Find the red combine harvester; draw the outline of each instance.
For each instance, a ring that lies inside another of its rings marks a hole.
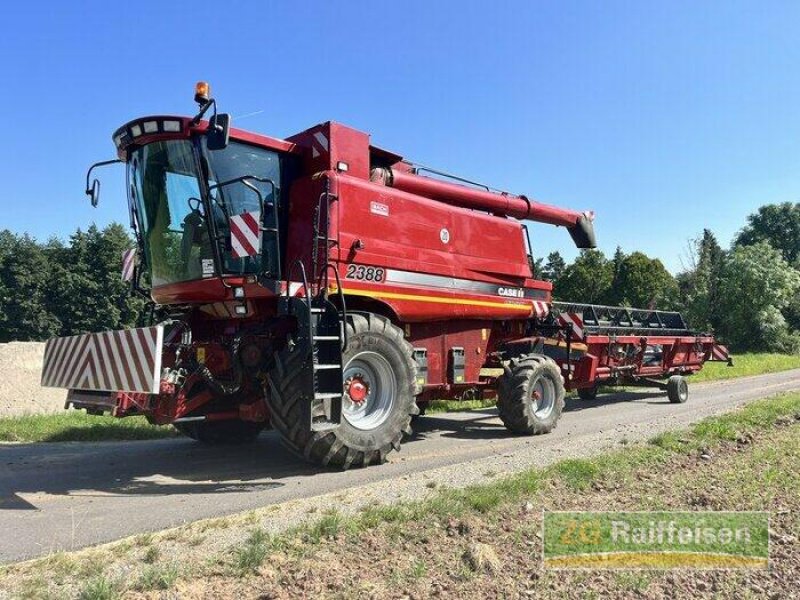
[[[728,360],[728,352],[709,335],[691,332],[679,313],[551,302],[551,283],[535,279],[525,219],[565,227],[579,248],[594,248],[593,214],[557,208],[414,165],[396,154],[371,145],[367,134],[329,121],[282,140],[230,128],[229,116],[218,112],[205,84],[198,84],[196,99],[202,108],[196,117],[151,116],[130,121],[112,135],[119,159],[94,165],[87,176],[87,193],[96,206],[100,183],[90,179],[93,168],[114,162],[126,163],[130,216],[139,249],[124,256],[124,276],[154,301],[155,326],[53,339],[46,346],[42,385],[69,388],[67,405],[117,416],[144,415],[155,424],[172,424],[186,435],[207,443],[249,441],[268,425],[276,428],[290,448],[313,462],[346,468],[381,463],[411,430],[410,422],[432,399],[497,396],[499,413],[507,428],[518,434],[542,434],[553,430],[563,410],[565,391],[576,389],[582,398],[594,397],[599,385],[615,383],[661,387],[673,403],[687,401],[686,376],[700,370],[706,360]]]

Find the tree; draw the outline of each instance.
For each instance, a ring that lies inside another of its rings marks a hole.
[[[558,251],[548,253],[548,255],[543,267],[539,271],[541,278],[547,281],[554,282],[558,280],[563,274],[566,268],[566,263]]]
[[[51,248],[51,255],[60,257],[57,277],[60,287],[57,297],[57,305],[52,309],[61,313],[64,326],[62,335],[72,335],[88,332],[124,328],[135,324],[144,304],[142,300],[129,296],[129,285],[121,280],[122,252],[134,245],[126,230],[120,224],[112,224],[101,230],[92,224],[85,233],[79,230],[71,236],[69,246],[65,248],[55,246]]]
[[[773,204],[760,207],[756,213],[749,215],[747,219],[748,223],[739,233],[735,242],[735,246],[747,246],[762,242],[767,242],[774,248],[780,252],[784,260],[795,267],[800,266],[800,203],[793,204],[789,202],[778,204]]]
[[[797,338],[791,332],[781,311],[788,307],[800,290],[800,273],[789,265],[780,252],[765,242],[757,242],[752,245],[740,246],[734,249],[721,270],[719,301],[722,316],[718,333],[728,343],[737,349],[792,351],[797,349]]]
[[[39,340],[46,339],[58,333],[61,325],[59,319],[47,308],[47,298],[51,287],[50,267],[42,247],[29,235],[17,236],[8,231],[2,231],[0,235],[0,245],[2,257],[0,264],[0,280],[4,298],[2,308],[4,318],[0,335],[0,342]]]
[[[612,298],[616,303],[639,308],[648,308],[666,310],[675,309],[679,303],[679,289],[675,279],[658,259],[652,259],[640,252],[634,252],[619,258],[618,272],[613,279]]]
[[[622,266],[626,257],[620,246],[617,246],[613,257],[611,261],[612,275],[612,284],[609,290],[605,303],[611,305],[624,304],[623,284],[620,279],[622,271]]]
[[[101,230],[92,225],[86,232],[78,231],[71,237],[68,245],[55,238],[42,245],[28,235],[19,236],[7,231],[0,231],[0,342],[19,340],[44,340],[55,335],[72,335],[86,332],[129,327],[138,323],[145,302],[128,294],[129,285],[121,280],[122,252],[134,244],[121,224],[113,224]]]
[[[603,303],[608,296],[613,276],[611,264],[601,251],[594,249],[584,249],[579,255],[574,262],[565,268],[561,277],[556,280],[554,288],[554,296],[557,300],[589,303]]]
[[[699,329],[714,331],[719,329],[723,316],[720,311],[720,296],[721,274],[725,259],[725,253],[710,230],[704,229],[702,237],[692,242],[692,267],[682,274],[680,278],[683,299],[686,306],[685,315],[692,326]]]

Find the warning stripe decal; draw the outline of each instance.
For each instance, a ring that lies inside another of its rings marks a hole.
[[[230,216],[230,222],[231,244],[233,256],[237,258],[243,258],[249,256],[256,256],[260,251],[260,211],[255,211]]]
[[[541,319],[546,317],[549,312],[549,305],[545,302],[537,301],[533,301],[534,311],[535,316]]]
[[[719,344],[713,344],[711,351],[711,360],[722,361],[728,361],[729,357],[728,349],[724,346]]]
[[[582,341],[584,336],[582,319],[577,314],[573,313],[564,312],[559,314],[558,320],[561,325],[572,325],[572,330],[571,339],[574,341]]]
[[[46,343],[41,382],[41,386],[98,391],[120,391],[158,394],[160,387],[161,351],[163,340],[163,326],[88,334],[52,339]]]

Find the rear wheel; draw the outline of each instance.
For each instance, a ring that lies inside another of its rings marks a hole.
[[[688,383],[685,377],[678,375],[674,375],[669,378],[667,384],[667,393],[670,403],[685,403],[688,399],[689,394],[688,387]]]
[[[236,444],[252,442],[264,428],[265,424],[238,420],[225,420],[221,421],[200,421],[177,423],[172,425],[182,434],[193,439],[209,445],[224,444]]]
[[[563,410],[565,393],[562,375],[557,365],[552,359],[536,354],[530,354],[511,361],[505,375],[500,378],[498,389],[498,409],[501,420],[511,432],[526,434],[541,434],[550,432],[554,429]]]
[[[405,339],[402,331],[383,316],[366,313],[348,315],[348,347],[342,357],[343,383],[342,420],[338,427],[330,431],[312,432],[303,419],[303,403],[307,402],[304,365],[305,359],[301,352],[287,348],[277,354],[269,379],[270,392],[268,398],[273,426],[279,431],[288,447],[314,463],[345,468],[382,463],[392,450],[399,450],[403,434],[411,434],[410,419],[418,410],[415,403],[416,383],[416,365],[413,359],[413,348]]]

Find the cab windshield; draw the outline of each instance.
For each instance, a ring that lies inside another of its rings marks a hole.
[[[204,142],[196,147],[191,140],[170,140],[151,143],[136,149],[128,159],[129,185],[132,205],[136,213],[153,287],[216,276],[213,236],[217,239],[223,274],[247,274],[277,271],[277,237],[275,220],[280,172],[280,162],[277,153],[231,141],[226,149],[211,152],[206,150]],[[265,230],[261,240],[262,252],[255,256],[237,257],[231,252],[229,218],[246,212],[258,212]],[[250,175],[269,181],[265,182],[251,180],[261,193],[261,197],[241,182],[219,187],[219,183]],[[209,207],[205,204],[199,182],[201,169],[210,194]]]

